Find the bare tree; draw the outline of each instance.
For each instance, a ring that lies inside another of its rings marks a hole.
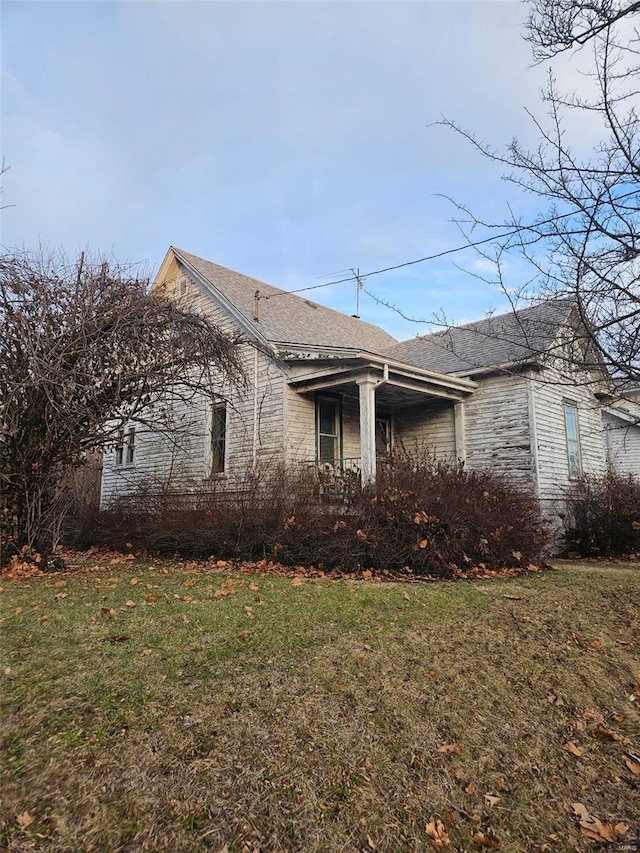
[[[620,385],[640,382],[640,98],[638,89],[640,64],[639,2],[618,4],[610,0],[531,0],[526,35],[537,61],[551,60],[547,85],[541,95],[548,111],[545,120],[531,115],[540,142],[532,150],[515,138],[502,152],[492,148],[448,118],[443,123],[470,141],[484,156],[505,166],[505,177],[544,204],[540,214],[528,220],[512,215],[502,222],[488,221],[459,204],[459,223],[471,245],[478,244],[479,229],[485,228],[497,235],[490,251],[483,239],[478,250],[494,264],[495,275],[490,278],[508,292],[515,306],[522,297],[569,299],[575,303],[590,339],[579,351],[581,360],[586,352],[593,354],[594,366],[604,366]],[[561,92],[553,72],[553,58],[566,50],[575,51],[575,61],[588,59],[587,94]],[[531,264],[532,275],[518,294],[503,273],[505,257],[516,251]],[[571,121],[579,114],[600,125],[600,140],[587,154],[581,152],[582,140]]]
[[[10,253],[0,256],[0,540],[5,552],[25,547],[32,552],[49,553],[53,545],[64,477],[71,469],[82,464],[89,452],[107,445],[126,422],[139,419],[161,420],[176,398],[183,400],[218,387],[220,376],[240,383],[243,378],[237,343],[224,335],[208,318],[179,307],[162,294],[148,293],[148,282],[127,269],[105,262],[91,262],[82,255],[77,263],[68,263],[63,257]]]

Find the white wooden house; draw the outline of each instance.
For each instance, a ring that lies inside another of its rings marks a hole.
[[[550,303],[399,343],[380,328],[171,247],[152,286],[162,288],[184,304],[209,314],[221,329],[241,338],[247,386],[241,391],[220,381],[213,404],[204,397],[174,413],[175,430],[156,433],[132,424],[123,432],[120,444],[105,455],[102,485],[102,505],[141,486],[189,490],[241,486],[248,467],[279,460],[326,468],[338,475],[348,468],[357,469],[365,482],[375,480],[377,462],[395,446],[425,450],[438,459],[463,460],[468,469],[492,469],[533,490],[548,507],[561,500],[572,479],[583,473],[603,473],[608,462],[640,474],[640,431],[631,413],[602,402],[606,388],[602,374],[567,366],[566,347],[576,347],[576,314],[570,302]],[[610,425],[624,422],[625,429],[617,432]]]

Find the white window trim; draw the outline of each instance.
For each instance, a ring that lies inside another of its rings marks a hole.
[[[320,439],[321,435],[331,435],[320,432],[320,414],[319,407],[321,402],[329,403],[335,406],[334,425],[336,432],[330,436],[335,440],[335,449],[337,454],[331,462],[332,465],[341,464],[343,457],[343,443],[342,402],[339,397],[328,394],[318,393],[315,398],[315,413],[316,453],[317,464],[321,465],[326,463],[321,462],[321,444]]]
[[[137,442],[138,434],[135,426],[127,425],[118,431],[114,453],[114,457],[115,467],[118,469],[135,467],[137,452],[139,452],[139,445]],[[129,437],[133,435],[133,442]]]
[[[577,480],[583,475],[583,460],[581,442],[579,408],[577,403],[572,400],[563,400],[563,413],[565,429],[565,439],[568,474],[569,480]],[[576,437],[575,441],[577,446],[578,468],[577,473],[572,471],[570,459],[570,443],[567,414],[569,407],[575,411],[576,433]]]

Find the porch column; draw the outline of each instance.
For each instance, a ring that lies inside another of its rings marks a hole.
[[[456,457],[458,461],[464,462],[466,458],[465,423],[465,411],[463,402],[454,403],[454,418],[455,440],[455,447]]]
[[[375,482],[376,476],[375,403],[375,393],[376,379],[370,376],[357,380],[359,388],[360,434],[361,458],[361,476],[362,484],[366,485]]]

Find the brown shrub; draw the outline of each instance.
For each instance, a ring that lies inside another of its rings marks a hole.
[[[565,523],[565,546],[567,552],[576,552],[583,556],[605,557],[610,556],[624,556],[640,553],[640,480],[630,475],[621,475],[609,470],[603,477],[583,476],[574,486],[567,499],[567,515]]]
[[[209,491],[183,495],[146,488],[130,498],[122,499],[101,516],[97,540],[112,547],[123,548],[130,542],[136,549],[200,558],[215,555],[221,558],[250,559],[270,558],[289,565],[308,565],[351,572],[363,569],[401,571],[445,577],[480,563],[492,568],[525,566],[538,558],[546,543],[546,532],[536,500],[488,472],[469,472],[461,465],[437,462],[426,454],[415,456],[399,452],[388,465],[382,466],[375,486],[361,488],[354,477],[340,502],[321,499],[315,472],[275,465],[249,469],[238,491]]]

